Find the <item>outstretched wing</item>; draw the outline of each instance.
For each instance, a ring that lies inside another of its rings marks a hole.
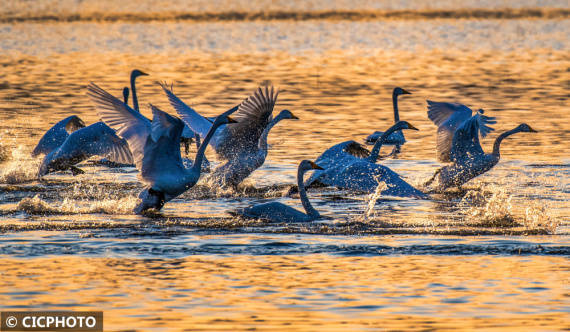
[[[80,151],[83,155],[92,156],[96,155],[106,157],[112,162],[124,164],[133,164],[133,157],[130,151],[127,141],[117,136],[114,130],[102,122],[98,122],[76,131],[71,134],[62,148],[64,150],[68,149],[75,151]]]
[[[78,116],[74,115],[66,118],[62,120],[57,123],[44,134],[33,151],[32,154],[34,157],[40,154],[48,154],[63,144],[69,135],[71,133],[81,128],[86,127],[84,123]]]
[[[151,124],[149,120],[140,113],[131,108],[123,102],[105,91],[92,82],[87,87],[87,94],[95,104],[100,118],[110,127],[115,130],[117,134],[128,142],[137,169],[141,170],[145,144],[147,139],[151,132]]]
[[[362,158],[363,159],[369,157],[370,153],[371,152],[367,149],[361,144],[354,141],[350,141],[344,148],[344,151],[349,154],[358,158]]]
[[[436,102],[428,100],[428,118],[438,126],[436,148],[437,158],[439,161],[446,162],[450,161],[449,154],[452,145],[454,133],[458,126],[471,117],[472,110],[466,106],[458,103]]]
[[[240,104],[238,110],[233,116],[237,123],[227,125],[229,134],[229,138],[226,143],[228,149],[241,150],[253,148],[257,147],[259,139],[263,131],[272,119],[272,114],[279,92],[272,87],[270,89],[266,86],[265,88],[258,88],[254,93]]]
[[[462,123],[456,130],[454,134],[452,146],[449,155],[451,161],[455,162],[464,158],[471,158],[485,154],[479,142],[479,134],[484,126],[488,132],[494,129],[485,125],[489,123],[495,123],[494,118],[485,116],[478,112],[467,120]]]
[[[191,130],[199,134],[203,139],[207,134],[213,123],[206,118],[201,115],[192,108],[186,104],[179,98],[175,95],[171,89],[163,82],[158,82],[163,89],[168,98],[171,105],[177,112],[181,118]]]

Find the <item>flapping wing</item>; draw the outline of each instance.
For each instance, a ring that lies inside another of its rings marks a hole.
[[[470,118],[462,123],[457,129],[454,134],[452,146],[450,152],[450,160],[455,162],[463,158],[471,158],[485,154],[480,144],[478,136],[482,126],[483,126],[494,118],[485,116],[480,113],[477,113]],[[487,126],[487,130],[492,128]]]
[[[246,99],[240,104],[237,112],[233,116],[238,123],[228,125],[229,132],[234,144],[238,146],[251,144],[257,146],[259,138],[265,128],[272,118],[272,114],[279,92],[275,90],[273,85],[270,90],[267,86],[264,88],[258,88],[255,93]]]
[[[428,100],[428,118],[438,126],[437,135],[436,150],[438,160],[445,162],[450,161],[449,154],[453,141],[453,136],[458,126],[471,117],[472,112],[473,111],[466,106],[458,103],[436,102]]]
[[[367,149],[361,144],[354,141],[350,141],[344,148],[345,152],[358,158],[365,158],[369,157],[370,153],[371,152]]]
[[[87,94],[95,104],[100,118],[120,136],[126,140],[132,153],[135,165],[140,171],[142,164],[142,160],[146,141],[151,132],[151,124],[149,120],[140,113],[131,108],[123,102],[105,91],[92,82],[87,87],[88,91]]]
[[[187,105],[173,93],[171,89],[163,82],[158,82],[163,89],[168,98],[171,105],[177,112],[181,118],[191,130],[199,134],[203,139],[207,134],[213,123],[206,118],[201,115],[192,108]]]
[[[44,134],[33,151],[32,154],[34,157],[40,154],[48,154],[63,144],[69,135],[69,133],[76,131],[78,129],[85,127],[84,122],[77,116],[73,115],[66,118],[62,120],[57,123]]]
[[[76,151],[82,151],[83,154],[90,156],[98,155],[99,156],[106,157],[112,162],[124,164],[133,164],[133,157],[130,151],[127,141],[117,136],[114,130],[102,122],[98,122],[76,131],[72,133],[67,141],[77,144]]]

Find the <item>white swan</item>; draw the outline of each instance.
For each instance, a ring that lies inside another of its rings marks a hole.
[[[131,164],[133,159],[126,141],[118,137],[112,129],[102,122],[98,122],[88,126],[77,130],[70,134],[64,142],[58,147],[46,155],[43,160],[38,172],[38,178],[52,172],[70,169],[75,175],[85,173],[74,165],[95,155],[107,157],[110,161],[125,164]]]
[[[271,202],[254,205],[246,208],[240,209],[232,213],[246,218],[261,219],[267,220],[273,222],[285,222],[289,223],[294,222],[309,222],[321,218],[321,216],[318,211],[313,208],[308,198],[303,182],[303,176],[305,172],[314,169],[318,170],[322,169],[320,166],[308,160],[303,160],[298,167],[297,179],[300,197],[301,201],[306,213],[304,213],[279,202]]]
[[[260,136],[272,119],[272,113],[277,99],[278,93],[272,88],[265,87],[265,89],[258,88],[253,95],[244,100],[239,106],[239,108],[233,117],[239,122],[221,127],[219,131],[215,134],[210,143],[218,155],[225,160],[229,160],[242,158],[244,154],[249,154],[256,153]],[[201,115],[178,98],[164,83],[162,86],[171,104],[178,114],[188,125],[190,129],[204,138],[211,127],[212,123],[209,119]]]
[[[141,179],[147,184],[147,188],[139,195],[140,202],[133,212],[139,214],[150,209],[160,210],[164,204],[195,185],[200,176],[203,157],[208,143],[219,126],[233,122],[229,115],[237,110],[237,107],[222,114],[216,118],[197,153],[192,168],[186,168],[183,163],[180,152],[180,138],[185,124],[179,119],[168,114],[151,105],[153,113],[153,122],[150,121],[127,105],[94,84],[90,83],[88,87],[88,94],[93,100],[97,106],[98,113],[102,120],[112,128],[116,130],[117,134],[127,140],[133,154],[135,164],[140,173]]]
[[[288,110],[282,110],[275,118],[271,120],[264,130],[259,139],[258,145],[256,150],[235,157],[231,159],[224,164],[216,168],[208,177],[210,183],[214,183],[221,187],[236,187],[254,171],[263,165],[267,156],[268,150],[268,146],[267,141],[270,130],[280,121],[284,119],[299,119]]]
[[[393,104],[394,120],[394,124],[400,121],[398,105],[398,96],[406,94],[412,94],[406,90],[399,87],[395,87],[393,91],[392,98]],[[386,140],[385,145],[397,145],[394,152],[396,153],[399,152],[399,146],[405,144],[406,141],[402,131],[394,131]],[[381,131],[377,131],[367,137],[365,141],[368,145],[372,145],[382,136],[383,132]]]
[[[343,142],[334,146],[323,153],[316,161],[320,165],[325,169],[322,171],[316,171],[305,184],[307,187],[312,186],[334,186],[338,188],[367,192],[371,193],[375,191],[380,181],[386,183],[386,188],[381,193],[384,195],[407,197],[426,198],[426,195],[409,184],[405,181],[396,173],[387,167],[382,165],[375,164],[380,150],[385,141],[390,134],[398,130],[410,129],[417,130],[414,126],[405,121],[399,121],[385,132],[376,142],[371,152],[369,152],[356,142],[352,141]]]
[[[480,127],[486,123],[481,114],[477,113],[469,119],[461,124],[456,130],[453,137],[450,158],[453,163],[443,167],[436,171],[434,175],[425,185],[430,185],[436,178],[438,181],[437,191],[442,191],[451,187],[458,187],[472,179],[488,171],[498,163],[500,159],[500,145],[503,139],[518,132],[537,132],[528,125],[524,123],[509,131],[503,133],[496,138],[492,154],[485,154],[477,138],[479,134]]]

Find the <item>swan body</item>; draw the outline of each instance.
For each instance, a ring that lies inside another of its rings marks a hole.
[[[85,127],[85,124],[78,116],[74,115],[66,118],[62,120],[57,123],[44,134],[33,151],[32,154],[33,157],[37,156],[41,154],[48,154],[62,145],[72,132]]]
[[[264,130],[259,140],[256,151],[252,151],[251,153],[246,153],[236,156],[228,161],[224,164],[216,168],[209,177],[209,181],[212,182],[221,187],[236,187],[254,171],[263,165],[268,153],[268,146],[267,141],[270,130],[280,121],[286,119],[299,119],[288,110],[282,110],[275,118],[271,120]]]
[[[308,160],[304,160],[299,164],[297,176],[298,186],[302,204],[305,210],[305,213],[279,202],[271,202],[254,205],[249,207],[237,210],[233,214],[248,218],[257,219],[263,219],[272,222],[285,222],[289,223],[296,222],[309,222],[321,218],[320,214],[312,206],[308,199],[306,191],[303,182],[303,176],[305,172],[314,169],[322,169],[320,166]]]
[[[481,118],[481,114],[477,113],[458,127],[454,134],[452,147],[450,154],[453,163],[443,167],[436,172],[427,185],[437,178],[438,182],[437,190],[441,191],[451,187],[458,187],[472,179],[488,171],[496,165],[500,159],[500,143],[507,137],[519,132],[537,132],[528,125],[524,123],[511,130],[503,133],[496,138],[492,153],[485,154],[477,138],[481,125],[485,122]]]
[[[395,87],[393,91],[392,97],[393,103],[394,119],[394,123],[400,121],[399,115],[398,102],[398,96],[406,94],[412,94],[406,90],[399,87]],[[404,136],[401,131],[395,131],[387,137],[384,145],[403,145],[406,141]],[[380,131],[376,131],[367,137],[365,141],[368,145],[373,145],[381,137],[384,132]]]
[[[473,111],[466,106],[458,103],[436,102],[427,100],[428,106],[428,118],[438,127],[437,134],[437,145],[436,147],[437,159],[442,162],[448,162],[452,161],[450,154],[452,148],[454,133],[463,123],[472,117]],[[480,114],[480,124],[478,128],[480,134],[483,138],[494,129],[488,125],[497,123],[494,117],[483,116],[484,111],[480,108],[475,114]],[[479,138],[477,134],[474,139],[474,143],[479,144]]]
[[[316,161],[318,164],[323,166],[324,170],[315,172],[305,184],[308,187],[314,185],[334,186],[339,188],[373,193],[378,186],[379,182],[384,182],[387,186],[381,193],[385,195],[404,197],[412,197],[423,198],[427,196],[409,184],[401,178],[398,174],[387,167],[382,165],[375,164],[382,145],[393,131],[407,129],[418,130],[406,121],[400,121],[387,130],[375,144],[372,151],[369,152],[357,143],[353,141],[349,141],[338,144],[323,153]]]
[[[74,175],[83,173],[83,171],[74,166],[74,165],[95,155],[101,156],[105,156],[112,162],[127,164],[132,162],[133,158],[129,149],[127,142],[116,135],[114,131],[102,122],[98,122],[88,126],[77,130],[70,134],[64,142],[57,148],[49,153],[45,156],[39,169],[38,176],[41,177],[51,172],[60,171],[71,169]]]
[[[218,156],[225,160],[240,159],[246,154],[256,154],[259,139],[267,125],[272,121],[272,113],[279,93],[267,87],[264,89],[260,88],[251,96],[238,105],[238,110],[233,117],[239,122],[234,124],[224,125],[216,133],[210,142]],[[192,131],[204,138],[212,125],[211,120],[201,115],[182,101],[169,89],[163,84],[162,86],[172,106]]]
[[[216,118],[198,151],[191,168],[186,168],[182,160],[180,150],[180,139],[184,126],[183,121],[160,110],[150,104],[153,114],[152,123],[138,112],[91,82],[88,88],[88,94],[96,104],[99,115],[103,121],[116,131],[118,135],[126,139],[133,154],[133,159],[143,181],[148,187],[139,194],[140,201],[133,212],[139,214],[151,209],[160,210],[164,204],[195,185],[200,177],[202,162],[208,142],[213,136],[219,126],[234,122],[228,115],[235,112],[235,108],[224,113]]]

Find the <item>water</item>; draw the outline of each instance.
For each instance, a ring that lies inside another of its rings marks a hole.
[[[0,13],[0,207],[0,302],[3,309],[104,310],[106,329],[288,329],[313,330],[326,323],[326,330],[367,329],[492,328],[555,330],[569,325],[567,292],[570,221],[570,105],[569,56],[570,24],[565,1],[481,4],[441,0],[428,7],[411,2],[289,2],[171,3],[155,7],[145,2],[135,7],[111,5],[109,12],[131,15],[116,22],[94,19],[102,10],[98,3],[61,1],[9,2]],[[249,178],[240,192],[214,192],[203,183],[167,204],[160,214],[148,218],[129,214],[141,189],[134,168],[110,169],[87,162],[80,165],[86,175],[54,174],[42,180],[34,179],[39,162],[28,155],[47,128],[64,117],[76,113],[88,124],[98,120],[84,89],[91,80],[118,96],[133,67],[152,74],[139,79],[138,94],[143,113],[149,116],[148,102],[174,114],[155,80],[173,81],[175,93],[204,114],[214,115],[239,103],[259,85],[269,82],[282,89],[276,109],[288,108],[302,120],[280,122],[268,137],[271,148],[265,165]],[[502,143],[500,164],[459,190],[424,201],[362,195],[331,188],[308,192],[315,207],[330,219],[308,224],[273,224],[235,219],[227,211],[270,199],[302,209],[298,197],[283,196],[295,181],[296,167],[301,159],[314,159],[330,145],[349,139],[360,141],[375,130],[384,130],[392,123],[391,90],[398,85],[413,93],[400,98],[400,116],[421,130],[406,133],[407,142],[399,159],[382,161],[418,187],[440,166],[435,160],[435,128],[426,117],[426,99],[460,102],[498,117],[497,130],[481,142],[488,152],[497,134],[526,121],[540,132],[536,134],[516,134]],[[421,9],[407,19],[223,20],[223,14],[233,10],[256,13],[262,8],[300,13],[327,11],[370,13],[377,11]],[[475,18],[478,6],[497,13],[532,7],[559,15],[501,20]],[[421,19],[422,11],[444,9],[473,16],[466,19]],[[219,12],[213,20],[172,20],[168,14]],[[29,20],[40,12],[54,16],[48,20]],[[161,14],[159,21],[148,22],[143,15]],[[65,15],[83,14],[79,20],[68,23]],[[18,16],[26,19],[15,23],[7,18]]]

